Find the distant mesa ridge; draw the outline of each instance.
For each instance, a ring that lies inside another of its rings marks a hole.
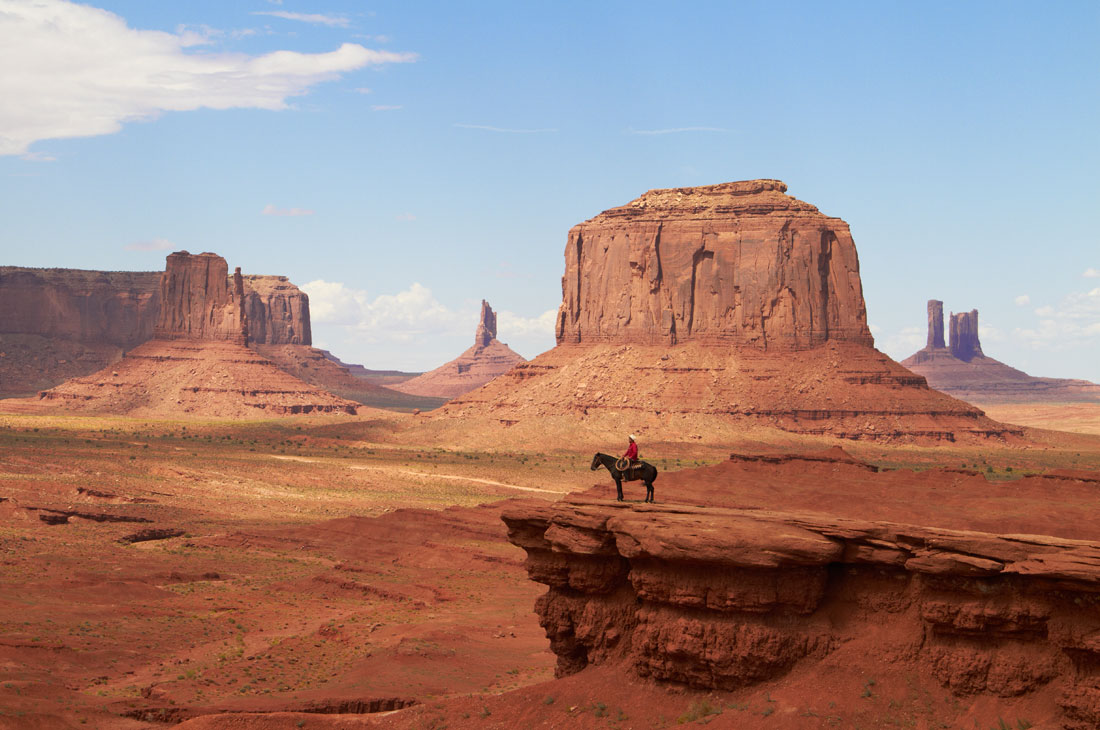
[[[925,378],[932,388],[969,402],[979,404],[1045,402],[1100,402],[1100,385],[1084,380],[1035,377],[985,355],[980,344],[978,310],[949,314],[949,343],[945,346],[943,336],[943,301],[928,300],[928,336],[926,346],[900,363]]]

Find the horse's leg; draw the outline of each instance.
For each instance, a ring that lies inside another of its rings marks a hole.
[[[622,483],[620,477],[615,479],[617,491],[617,501],[623,501]]]
[[[653,485],[652,480],[648,480],[645,482],[647,493],[646,499],[645,501],[650,503],[654,502],[654,489]]]

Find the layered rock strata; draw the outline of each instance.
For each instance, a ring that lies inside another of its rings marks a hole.
[[[977,310],[950,314],[950,343],[945,348],[942,337],[943,325],[942,301],[929,300],[928,345],[902,361],[902,365],[925,378],[931,387],[965,401],[978,404],[1058,402],[1100,402],[1100,385],[1081,379],[1066,379],[1035,377],[984,354],[980,343]]]
[[[74,378],[40,394],[40,403],[70,409],[153,417],[180,414],[233,418],[324,412],[356,413],[359,404],[316,388],[283,371],[245,346],[249,335],[244,279],[238,267],[230,279],[226,261],[216,254],[179,252],[169,255],[160,287],[160,302],[153,339],[138,346],[111,367],[82,378]]]
[[[558,343],[594,343],[671,344],[696,341],[743,345],[775,350],[803,350],[831,340],[871,345],[855,247],[847,223],[821,214],[816,207],[786,195],[787,186],[778,180],[758,180],[699,187],[649,191],[629,204],[609,210],[569,230],[562,298],[557,327]]]
[[[455,359],[433,370],[411,379],[391,386],[394,390],[410,394],[450,399],[475,390],[510,370],[518,364],[526,362],[525,358],[511,350],[507,345],[497,340],[497,316],[487,302],[483,300],[479,322],[475,334],[475,343]]]
[[[592,664],[611,664],[639,677],[703,688],[730,690],[780,677],[795,668],[821,662],[835,652],[854,650],[868,673],[915,671],[932,675],[955,695],[1045,700],[1053,691],[1063,727],[1084,730],[1100,723],[1100,542],[1029,534],[997,534],[803,512],[681,504],[626,504],[576,495],[554,504],[532,502],[512,506],[502,513],[512,542],[526,550],[529,577],[549,587],[535,607],[558,660],[557,676],[572,674]],[[865,471],[863,482],[877,478]]]
[[[572,440],[589,432],[594,440],[644,430],[647,438],[683,440],[760,427],[857,439],[909,440],[1005,437],[1021,431],[987,419],[981,411],[928,388],[925,382],[874,349],[867,325],[856,251],[846,223],[786,194],[786,185],[772,179],[649,192],[631,203],[601,214],[569,231],[556,347],[442,408],[438,418],[454,418],[461,428],[508,429],[509,440],[534,440],[551,428],[569,432]]]
[[[126,351],[152,338],[160,309],[162,272],[110,272],[69,269],[41,269],[0,266],[0,361],[0,397],[32,394],[72,378],[87,375],[118,361]],[[244,311],[248,324],[250,345],[311,344],[308,297],[283,276],[244,276]]]

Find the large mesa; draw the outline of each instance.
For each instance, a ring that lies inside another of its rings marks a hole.
[[[510,438],[544,439],[556,429],[573,441],[588,436],[598,443],[612,433],[643,432],[647,438],[712,439],[758,427],[858,439],[910,440],[1003,437],[1015,430],[986,418],[980,410],[930,389],[925,381],[874,349],[867,321],[856,249],[846,223],[786,194],[786,184],[775,180],[756,180],[701,187],[650,191],[627,205],[613,208],[569,230],[555,348],[440,408],[437,418],[481,421],[482,428],[509,429]]]

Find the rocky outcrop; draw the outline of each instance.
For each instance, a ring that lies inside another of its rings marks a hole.
[[[929,389],[924,381],[874,349],[867,325],[856,251],[846,223],[785,194],[786,185],[776,180],[757,180],[704,187],[651,191],[628,205],[607,211],[569,231],[556,347],[441,408],[434,417],[454,420],[456,430],[500,430],[505,439],[527,442],[545,437],[552,425],[573,440],[588,437],[597,442],[643,429],[647,438],[679,440],[737,433],[757,426],[846,438],[888,440],[940,440],[1002,438],[1021,431],[996,423],[975,408]]]
[[[743,345],[775,350],[804,350],[831,340],[871,345],[855,247],[846,222],[820,214],[817,208],[784,194],[788,187],[778,180],[756,180],[701,187],[650,191],[626,205],[609,210],[569,230],[562,301],[557,326],[558,343],[671,344],[698,341]]]
[[[246,418],[252,416],[329,412],[356,413],[360,405],[302,382],[246,346],[249,331],[244,278],[238,267],[230,278],[226,261],[215,254],[170,253],[160,284],[160,303],[153,338],[130,351],[118,363],[83,378],[74,378],[40,393],[40,404],[75,410],[154,417],[188,414],[204,417]]]
[[[475,334],[475,344],[454,360],[440,367],[404,382],[389,386],[394,390],[413,395],[447,398],[453,398],[475,390],[510,370],[518,364],[526,362],[524,358],[496,339],[498,318],[487,302],[483,300],[479,322]]]
[[[284,276],[247,275],[243,277],[244,291],[244,311],[248,322],[250,343],[270,345],[312,345],[312,338],[308,296]]]
[[[183,251],[170,254],[167,258],[166,269],[161,280],[161,301],[154,330],[154,339],[223,340],[246,344],[248,336],[248,323],[245,311],[243,278],[238,267],[231,280],[228,276],[228,267],[224,258],[212,253],[193,255]]]
[[[558,660],[557,676],[569,675],[593,664],[614,665],[635,676],[703,688],[730,690],[781,677],[797,667],[813,665],[842,650],[856,654],[870,676],[886,672],[929,674],[958,697],[1026,698],[1056,694],[1063,728],[1094,728],[1100,714],[1100,542],[1029,534],[997,534],[808,512],[686,504],[627,504],[573,495],[555,504],[532,502],[514,505],[502,513],[512,542],[526,550],[529,578],[549,587],[534,607]],[[746,498],[731,481],[724,491],[744,504]],[[865,485],[881,477],[862,471],[858,479]]]
[[[928,333],[926,349],[941,349],[945,347],[944,334],[943,311],[943,302],[938,300],[929,300],[927,304],[928,312]]]
[[[0,266],[0,360],[0,397],[31,394],[54,386],[70,378],[88,375],[118,361],[126,351],[152,338],[160,309],[162,272],[110,272],[69,269],[37,269]],[[243,311],[248,323],[249,343],[258,345],[311,344],[308,296],[282,276],[243,276]],[[232,291],[232,283],[227,277],[226,285]]]
[[[952,313],[950,320],[950,350],[953,356],[962,361],[968,362],[977,356],[983,356],[978,334],[978,312],[975,308],[969,312]]]
[[[983,354],[979,336],[977,310],[950,315],[950,340],[948,348],[943,345],[942,301],[930,300],[928,304],[929,318],[928,345],[900,363],[924,378],[932,388],[968,402],[979,404],[1062,402],[1100,402],[1100,386],[1087,380],[1035,377]]]

